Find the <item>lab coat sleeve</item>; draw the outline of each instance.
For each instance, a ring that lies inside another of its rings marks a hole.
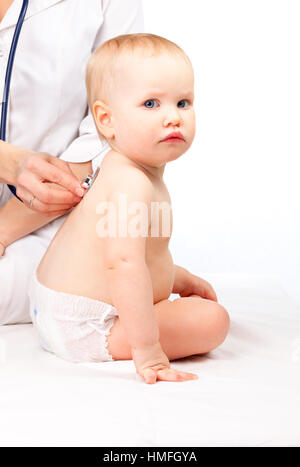
[[[144,20],[142,6],[142,0],[98,0],[101,1],[104,20],[100,28],[93,45],[92,52],[98,48],[104,42],[116,36],[123,34],[136,33],[144,31]],[[70,162],[85,162],[92,159],[93,171],[99,166],[106,152],[110,149],[108,143],[102,143],[99,138],[96,129],[92,115],[87,105],[87,114],[80,125],[77,137],[60,156],[60,159]]]

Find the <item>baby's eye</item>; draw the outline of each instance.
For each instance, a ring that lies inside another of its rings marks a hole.
[[[153,99],[148,99],[150,100],[147,100],[144,104],[145,107],[149,108],[153,108],[156,107],[152,104],[157,103],[157,101]]]
[[[182,100],[178,102],[178,107],[182,108],[187,107],[190,103],[187,99],[183,99],[185,100]],[[188,105],[183,105],[186,103]]]

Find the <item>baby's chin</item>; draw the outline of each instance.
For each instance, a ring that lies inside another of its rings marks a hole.
[[[174,161],[180,158],[186,151],[182,151],[178,152],[179,151],[175,151],[173,152],[169,152],[165,154],[161,158],[157,159],[157,164],[159,164],[161,166],[173,161]]]
[[[182,156],[186,152],[187,148],[183,151],[178,151],[177,147],[173,152],[169,150],[162,152],[156,153],[155,149],[152,148],[147,151],[147,148],[143,148],[143,152],[136,153],[136,149],[135,151],[130,150],[133,148],[127,148],[123,147],[122,150],[118,149],[116,150],[129,159],[138,164],[154,168],[159,168],[163,167],[166,163],[174,161]]]
[[[174,161],[180,158],[188,149],[187,145],[183,145],[185,146],[180,148],[175,146],[172,150],[171,148],[166,148],[166,150],[161,151],[161,149],[155,153],[155,151],[151,153],[150,153],[148,157],[143,157],[144,161],[149,165],[153,165],[154,166],[159,167],[166,164],[166,163]]]
[[[151,158],[144,158],[132,159],[138,164],[142,164],[142,165],[154,168],[160,168],[166,165],[166,163],[172,162],[173,161],[179,158],[181,156],[175,155],[167,157],[153,160],[155,159]]]

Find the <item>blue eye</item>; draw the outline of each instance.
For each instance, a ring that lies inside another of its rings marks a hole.
[[[189,101],[186,99],[182,100],[178,102],[178,107],[182,108],[187,107],[189,105]],[[179,105],[183,103],[187,103],[187,104],[186,106],[184,105]]]
[[[153,102],[154,103],[156,102],[157,104],[157,101],[153,99],[148,99],[150,100],[147,100],[144,104],[145,107],[151,109],[149,108],[154,108]]]

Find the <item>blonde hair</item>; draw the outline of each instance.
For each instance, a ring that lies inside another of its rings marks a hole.
[[[139,52],[145,55],[156,56],[164,52],[182,57],[190,64],[192,64],[183,50],[175,43],[163,37],[147,33],[130,34],[120,35],[109,40],[104,43],[93,53],[88,62],[86,72],[86,83],[88,99],[88,103],[91,111],[93,114],[93,105],[97,99],[105,100],[109,95],[111,84],[113,84],[118,59],[127,53],[132,53]]]

